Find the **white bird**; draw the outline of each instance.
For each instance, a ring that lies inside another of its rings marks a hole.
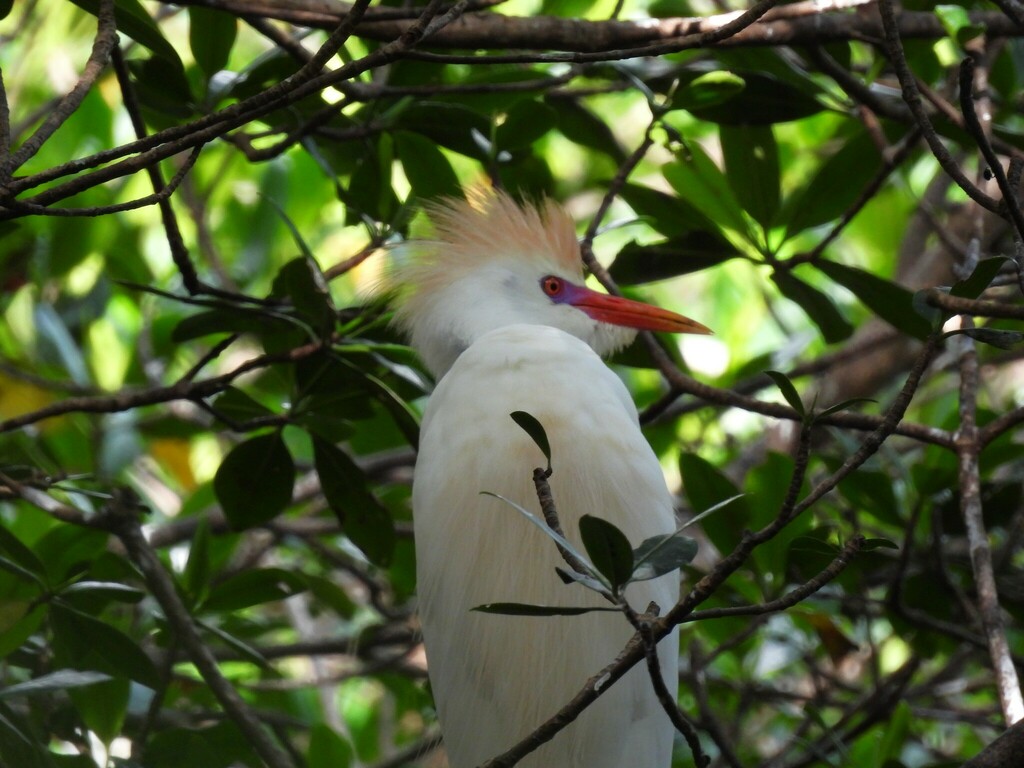
[[[632,341],[638,329],[708,333],[705,327],[676,313],[586,289],[575,228],[567,213],[553,202],[522,208],[504,193],[486,193],[471,201],[452,200],[429,207],[435,239],[408,244],[408,263],[397,268],[396,320],[438,382],[424,414],[412,492],[420,613],[430,678],[451,768],[473,768],[514,745],[551,716],[619,653],[634,632],[620,613],[599,612],[569,617],[518,617],[472,612],[473,607],[500,601],[559,606],[609,605],[581,585],[564,585],[554,567],[565,566],[552,541],[506,503],[480,492],[496,493],[540,514],[531,470],[546,463],[541,451],[508,414],[526,410],[544,426],[551,445],[553,496],[566,537],[579,546],[578,522],[585,513],[601,517],[620,527],[635,548],[643,539],[675,530],[672,500],[658,461],[639,429],[636,408],[621,380],[599,359]],[[647,670],[639,664],[563,731],[518,764],[540,768],[666,768],[671,762],[673,727],[657,702]],[[625,596],[640,613],[653,599],[664,611],[678,600],[678,571],[654,580],[629,585]],[[678,639],[674,633],[658,646],[662,672],[673,696],[677,688]]]

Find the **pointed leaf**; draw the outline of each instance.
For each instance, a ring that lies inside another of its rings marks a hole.
[[[719,70],[700,75],[678,90],[671,98],[670,109],[683,109],[691,112],[695,112],[715,106],[731,99],[744,90],[747,85],[743,77],[727,71]]]
[[[622,248],[608,271],[619,285],[633,285],[655,281],[699,271],[717,265],[740,255],[736,249],[716,231],[694,230],[666,241],[644,245],[632,242]]]
[[[876,314],[896,328],[918,339],[924,339],[930,331],[930,325],[914,310],[912,293],[904,288],[869,272],[830,261],[819,260],[814,263],[818,269],[849,290]]]
[[[550,444],[544,428],[538,420],[530,413],[523,411],[516,411],[509,414],[516,424],[522,428],[531,438],[544,455],[549,469],[551,466],[551,453]]]
[[[666,179],[680,196],[709,215],[715,223],[745,235],[749,235],[748,228],[740,207],[723,173],[698,143],[692,142],[680,153],[676,160],[664,167],[663,172]]]
[[[618,612],[618,609],[610,607],[565,607],[536,605],[508,602],[500,602],[484,604],[470,609],[477,612],[515,616],[571,616],[600,611],[607,612]]]
[[[88,686],[111,679],[110,675],[101,672],[66,669],[61,669],[24,682],[10,685],[0,690],[0,700],[18,697],[26,697],[78,687]]]
[[[592,570],[590,575],[602,582],[603,586],[608,587],[608,585],[603,583],[600,572],[588,561],[586,557],[575,548],[569,541],[552,529],[543,521],[535,515],[520,505],[501,495],[483,490],[480,494],[499,499],[512,507],[516,510],[551,539],[573,555],[579,561]]]
[[[234,530],[243,530],[267,522],[285,509],[291,501],[295,475],[294,463],[279,431],[252,438],[235,446],[223,460],[214,477],[214,490],[229,523]]]
[[[852,398],[833,405],[826,408],[819,413],[814,414],[816,419],[849,409],[854,406],[863,403],[876,403],[876,400],[869,398]]]
[[[651,537],[643,541],[633,553],[634,567],[630,581],[640,581],[652,579],[674,571],[691,562],[698,552],[698,545],[695,539],[682,535],[680,530],[667,535]]]
[[[779,371],[768,370],[764,372],[774,381],[789,404],[801,417],[805,417],[805,408],[797,390],[787,376]]]
[[[583,515],[579,522],[579,526],[582,542],[593,564],[611,583],[613,590],[617,590],[629,580],[633,570],[633,552],[627,537],[612,523],[592,515]]]
[[[972,299],[977,298],[987,288],[998,273],[1002,266],[1008,259],[1002,256],[990,257],[979,262],[969,277],[956,283],[950,290],[950,295]]]
[[[368,486],[365,474],[346,453],[333,444],[315,436],[313,438],[315,464],[325,499],[337,517],[347,537],[376,565],[385,566],[390,562],[396,541],[394,524],[388,511],[377,499]]]
[[[853,332],[853,327],[840,313],[828,296],[787,272],[780,270],[772,273],[771,278],[779,288],[782,294],[799,305],[819,328],[828,344],[846,340]]]
[[[622,188],[621,195],[635,212],[650,226],[658,232],[671,238],[683,235],[694,230],[705,230],[721,236],[711,219],[687,200],[642,185],[627,183]]]
[[[960,329],[947,333],[946,336],[961,334],[966,335],[979,342],[1007,350],[1011,349],[1016,345],[1024,342],[1024,332],[984,327],[972,328]]]
[[[55,657],[60,665],[78,669],[99,671],[119,678],[128,677],[148,687],[155,689],[159,686],[159,676],[151,660],[132,639],[113,626],[88,615],[54,603],[50,610],[50,620],[53,631],[53,642]]]
[[[679,464],[685,493],[693,509],[706,509],[722,502],[729,502],[703,521],[702,527],[719,552],[730,552],[739,540],[742,532],[750,523],[751,515],[750,506],[738,491],[735,485],[716,467],[696,454],[682,453]]]
[[[437,143],[422,135],[405,131],[394,132],[396,152],[414,194],[421,200],[445,196],[462,197],[461,184],[449,161],[438,147]]]
[[[779,208],[780,194],[780,179],[778,150],[771,125],[758,125],[744,124],[735,126],[719,125],[719,135],[723,153],[726,176],[735,194],[748,213],[766,229],[771,225]]]
[[[191,51],[196,62],[208,78],[226,67],[237,33],[237,18],[228,13],[198,6],[188,7],[189,23],[189,40]]]

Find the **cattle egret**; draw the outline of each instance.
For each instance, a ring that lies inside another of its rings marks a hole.
[[[705,327],[678,314],[585,288],[574,223],[556,203],[522,207],[502,193],[488,193],[472,201],[453,200],[429,207],[435,239],[409,243],[406,263],[398,268],[395,318],[438,381],[424,416],[412,494],[420,611],[431,683],[451,768],[473,768],[514,745],[562,707],[589,678],[613,660],[634,633],[622,614],[607,611],[567,617],[504,616],[470,611],[483,604],[503,601],[554,606],[609,605],[580,585],[566,586],[554,570],[564,565],[552,541],[505,502],[481,492],[498,494],[540,514],[531,470],[546,463],[539,448],[508,414],[526,410],[545,427],[551,446],[553,473],[550,482],[562,526],[571,542],[579,546],[578,522],[588,512],[616,524],[636,547],[643,539],[675,530],[672,501],[656,457],[640,431],[636,409],[622,381],[599,359],[630,343],[640,329],[708,334]],[[674,728],[656,700],[647,669],[636,667],[553,739],[518,764],[549,768],[666,768],[670,763]],[[678,571],[627,587],[626,597],[640,613],[654,600],[664,610],[678,599]],[[677,640],[674,634],[658,647],[667,689],[677,691]]]

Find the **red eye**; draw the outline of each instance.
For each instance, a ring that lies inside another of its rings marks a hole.
[[[562,292],[564,285],[563,281],[559,278],[554,276],[545,276],[541,281],[542,288],[546,295],[553,297],[557,296]]]

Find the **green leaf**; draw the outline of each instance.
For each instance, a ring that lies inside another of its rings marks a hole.
[[[327,337],[333,329],[337,314],[332,302],[326,280],[316,261],[308,256],[300,256],[286,263],[279,271],[274,281],[273,294],[277,296],[287,296],[290,300],[300,318],[310,325],[320,337]]]
[[[676,570],[692,561],[698,551],[698,544],[696,540],[683,535],[681,529],[672,533],[645,539],[633,552],[633,570],[630,581],[640,581],[653,579]],[[661,608],[668,609],[667,605]]]
[[[767,74],[741,70],[738,74],[744,80],[746,87],[729,98],[716,103],[690,109],[691,113],[700,120],[729,125],[764,125],[787,122],[800,119],[824,111],[824,106],[815,98],[812,89],[800,88]]]
[[[513,421],[528,434],[543,454],[547,462],[548,470],[551,466],[551,451],[549,441],[543,426],[532,414],[524,411],[516,411],[509,414]]]
[[[0,20],[2,20],[8,16],[13,8],[14,0],[0,0]]]
[[[714,223],[696,206],[684,199],[642,185],[627,183],[622,187],[621,196],[646,223],[657,231],[671,238],[683,235],[695,230],[704,230],[712,233],[716,236],[722,237]]]
[[[80,713],[86,729],[93,733],[107,746],[121,733],[129,701],[130,689],[130,681],[126,678],[119,678],[105,681],[89,687],[87,691],[76,687],[68,691],[76,710]]]
[[[313,440],[315,464],[325,499],[337,517],[347,537],[376,565],[387,566],[392,556],[396,539],[394,525],[390,515],[369,489],[365,475],[346,453],[333,444],[315,436]]]
[[[867,552],[879,549],[888,549],[898,551],[900,550],[900,546],[891,540],[884,538],[867,538],[864,542],[861,548],[861,552]]]
[[[703,520],[702,527],[719,552],[728,553],[738,543],[743,530],[749,525],[751,514],[749,505],[732,482],[716,467],[698,455],[684,452],[680,457],[680,468],[685,493],[693,510],[705,510],[727,500],[733,502]]]
[[[947,35],[961,46],[985,32],[985,28],[979,25],[972,24],[966,8],[960,5],[936,5],[934,11],[946,31]]]
[[[670,109],[683,109],[691,112],[695,112],[712,107],[733,98],[747,87],[744,78],[729,71],[719,70],[700,75],[676,91],[669,104]]]
[[[771,370],[766,370],[765,374],[770,377],[780,390],[782,394],[791,407],[803,418],[806,414],[804,404],[798,392],[795,387],[786,375],[780,372]]]
[[[850,291],[881,318],[899,330],[918,339],[925,339],[930,331],[930,324],[914,310],[912,293],[904,288],[867,271],[829,261],[819,260],[813,263],[822,272]]]
[[[164,37],[157,24],[137,0],[115,0],[114,12],[117,30],[131,38],[157,55],[175,65],[180,72],[184,74],[184,67],[174,48]],[[101,0],[72,0],[73,3],[94,16],[98,16]]]
[[[477,612],[515,616],[536,616],[540,617],[557,616],[572,616],[595,612],[619,612],[616,608],[600,606],[594,607],[567,607],[535,605],[510,602],[499,602],[480,605],[470,609]]]
[[[189,554],[183,574],[183,585],[186,592],[192,599],[192,605],[199,604],[207,596],[210,585],[210,528],[208,518],[204,516],[200,519],[189,548]]]
[[[21,683],[12,684],[0,690],[0,700],[21,697],[29,697],[77,687],[89,686],[99,682],[110,680],[110,676],[102,672],[61,669]]]
[[[948,336],[963,334],[979,342],[1007,350],[1011,349],[1018,344],[1024,342],[1024,332],[984,327],[978,328],[967,328],[950,331],[944,335]]]
[[[740,206],[724,175],[698,143],[692,142],[680,153],[675,162],[665,165],[663,175],[679,195],[704,212],[717,224],[731,229],[746,236],[750,234]]]
[[[175,119],[185,119],[193,116],[195,100],[192,95],[190,83],[179,62],[174,62],[160,55],[156,55],[143,59],[129,59],[126,64],[134,79],[134,85],[140,102],[143,106]]]
[[[349,768],[353,763],[355,757],[352,747],[330,727],[322,723],[317,723],[310,728],[309,745],[306,763],[309,768]]]
[[[817,172],[808,184],[787,199],[778,217],[778,222],[786,224],[786,239],[791,238],[803,231],[838,218],[853,205],[867,184],[882,167],[881,155],[867,132],[862,132],[851,138],[844,139],[838,150],[820,165]]]
[[[0,525],[0,552],[6,553],[9,557],[11,562],[18,567],[19,571],[34,581],[39,582],[45,577],[46,571],[45,567],[35,554],[10,531],[4,526]]]
[[[260,525],[272,519],[286,508],[291,501],[296,467],[279,431],[252,438],[235,446],[223,460],[214,477],[214,490],[229,523],[234,530],[243,530]]]
[[[717,232],[696,230],[665,241],[644,245],[632,241],[622,248],[610,268],[610,275],[621,285],[633,285],[656,281],[709,268],[741,255],[738,251]]]
[[[819,328],[827,343],[836,343],[849,337],[853,332],[853,327],[840,313],[829,297],[815,288],[797,278],[788,271],[779,270],[772,273],[771,278],[779,288],[782,294],[799,305]]]
[[[98,581],[80,581],[69,585],[59,591],[62,597],[79,594],[87,594],[114,601],[132,604],[140,602],[147,594],[143,591],[118,582]]]
[[[969,277],[954,284],[950,291],[950,295],[976,300],[991,283],[1003,265],[1008,259],[1002,256],[990,257],[979,262]]]
[[[243,424],[255,419],[275,416],[274,412],[243,391],[233,386],[227,388],[218,396],[213,405],[217,413],[239,424]]]
[[[262,568],[253,570],[246,570],[231,576],[213,586],[208,597],[202,605],[203,612],[233,612],[256,605],[283,600],[305,591],[308,587],[305,581],[299,574],[280,568]]]
[[[557,114],[554,109],[540,101],[523,101],[512,107],[506,114],[504,122],[495,131],[495,144],[498,149],[512,151],[528,147],[554,127],[557,121]]]
[[[396,152],[415,196],[422,200],[443,196],[462,197],[462,192],[460,182],[450,163],[435,142],[419,134],[406,131],[398,131],[394,133]]]
[[[579,526],[582,542],[591,561],[598,571],[606,577],[615,591],[628,582],[633,570],[633,550],[626,536],[613,524],[596,516],[585,514],[580,519]]]
[[[723,154],[726,176],[734,193],[747,212],[767,230],[778,212],[780,199],[780,180],[778,150],[771,125],[743,125],[734,126],[719,125],[719,133]]]
[[[481,495],[493,497],[507,504],[517,511],[552,540],[574,556],[580,562],[592,570],[590,575],[600,581],[602,587],[608,587],[602,580],[602,574],[588,562],[587,557],[577,550],[568,540],[548,526],[546,522],[542,520],[519,504],[501,495],[487,491],[482,491]],[[570,580],[578,580],[574,578]]]
[[[878,401],[870,398],[851,398],[828,407],[819,412],[814,414],[815,419],[823,417],[849,409],[856,405],[863,403],[874,403]]]
[[[472,136],[474,132],[484,136],[490,135],[490,122],[487,117],[461,104],[450,104],[424,101],[413,103],[398,114],[395,119],[395,128],[401,128],[421,134],[440,145],[457,153],[479,160],[486,160],[486,154]]]
[[[50,610],[50,621],[53,633],[53,644],[55,656],[60,666],[83,670],[92,670],[105,673],[117,678],[128,677],[148,687],[155,689],[159,686],[159,676],[151,660],[134,641],[118,629],[91,616],[54,603]]]
[[[189,16],[189,40],[194,59],[209,79],[217,72],[226,68],[237,33],[237,19],[232,15],[218,10],[197,6],[187,8]]]
[[[550,94],[544,97],[544,103],[555,111],[557,122],[556,126],[558,131],[571,141],[609,156],[617,165],[625,161],[626,155],[608,124],[588,109],[576,98]]]
[[[292,321],[282,315],[271,315],[262,311],[235,307],[206,310],[184,317],[175,327],[171,334],[171,341],[179,343],[214,334],[227,333],[254,333],[258,335],[266,333],[277,333],[295,327]]]

